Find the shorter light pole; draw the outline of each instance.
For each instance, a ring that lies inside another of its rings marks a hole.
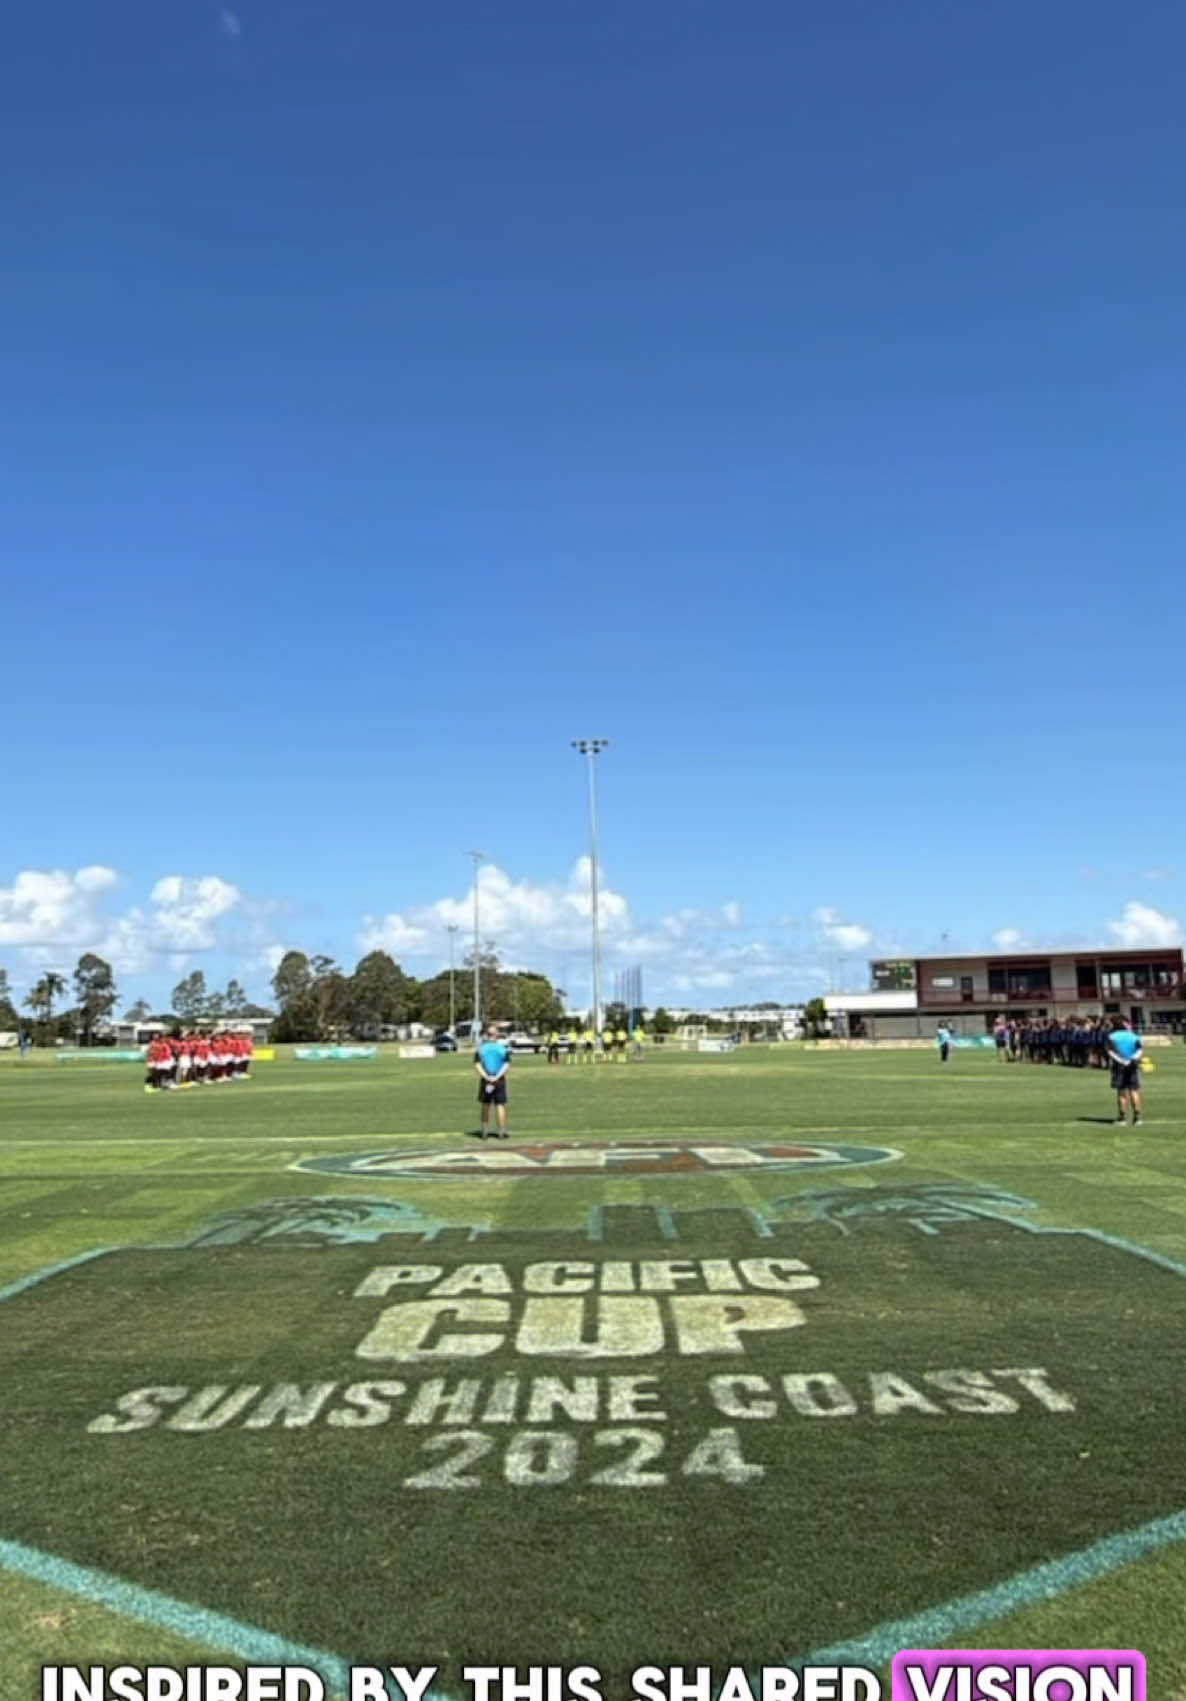
[[[479,883],[480,865],[485,859],[485,854],[477,850],[465,853],[474,861],[474,883],[473,906],[474,915],[473,1014],[472,1036],[475,1041],[479,1039],[481,1034],[480,991],[480,931],[479,908]]]
[[[447,929],[450,941],[450,1005],[449,1026],[450,1032],[455,1035],[456,1019],[455,968],[455,940],[459,929],[457,924],[448,924]]]

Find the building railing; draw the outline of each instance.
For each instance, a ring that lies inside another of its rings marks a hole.
[[[1032,1003],[1100,1002],[1105,1000],[1112,1002],[1125,1000],[1152,1001],[1186,997],[1186,980],[1176,980],[1146,987],[1050,987],[1039,989],[1016,989],[1008,991],[973,991],[970,995],[958,988],[945,989],[921,988],[919,994],[919,1007],[937,1006],[946,1007],[956,1004],[998,1005],[1002,1006]]]

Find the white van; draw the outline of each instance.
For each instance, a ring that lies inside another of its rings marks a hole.
[[[0,1032],[0,1050],[15,1049],[19,1047],[19,1035],[15,1032]]]

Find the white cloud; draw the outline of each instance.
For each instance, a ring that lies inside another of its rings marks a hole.
[[[724,947],[718,954],[723,960],[751,965],[769,961],[775,954],[774,949],[768,942],[760,940],[752,940],[744,944],[735,944]]]
[[[91,865],[75,872],[27,870],[18,872],[11,887],[0,888],[0,943],[25,948],[85,945],[94,927],[92,898],[115,884],[118,878],[114,870]]]
[[[997,951],[1006,951],[1029,948],[1029,941],[1020,929],[1013,927],[1007,927],[997,930],[992,936],[992,944]]]
[[[1183,940],[1182,928],[1178,920],[1138,901],[1131,901],[1125,905],[1121,918],[1107,923],[1108,933],[1117,944],[1127,948],[1163,948],[1181,944]]]
[[[242,33],[242,24],[240,18],[234,11],[224,7],[220,12],[220,26],[224,34],[231,39],[238,39]]]
[[[873,945],[875,938],[874,933],[862,924],[842,921],[837,911],[833,907],[817,907],[812,913],[812,919],[818,929],[824,945],[845,953],[856,953]]]
[[[743,911],[739,900],[729,900],[717,909],[709,909],[687,906],[667,914],[661,918],[659,926],[670,938],[683,938],[693,934],[701,936],[720,933],[723,929],[735,930],[743,926]]]
[[[672,941],[669,935],[663,932],[641,930],[624,934],[617,940],[616,947],[620,956],[634,962],[658,958],[672,951]]]
[[[639,963],[645,968],[645,996],[653,1004],[682,994],[715,1004],[721,996],[790,996],[829,982],[819,952],[857,956],[875,941],[872,930],[827,908],[816,911],[816,946],[792,951],[786,930],[795,925],[787,916],[765,929],[746,923],[741,902],[733,898],[717,906],[682,906],[643,924],[636,919],[627,898],[600,870],[598,891],[605,994],[610,997],[618,972]],[[494,948],[505,965],[539,968],[562,980],[576,1003],[588,996],[590,928],[589,858],[581,857],[564,881],[542,882],[517,878],[493,862],[481,865],[478,892],[482,944]],[[460,964],[473,939],[473,885],[461,894],[365,917],[354,942],[363,951],[382,949],[405,961],[414,973],[432,973],[449,960],[448,926],[457,926],[456,959]]]
[[[422,955],[430,943],[431,935],[426,928],[412,924],[396,911],[381,918],[365,916],[362,930],[357,937],[357,944],[366,952],[380,950],[396,956],[405,955]]]
[[[77,871],[74,879],[79,890],[86,893],[96,893],[108,890],[118,884],[119,876],[115,870],[101,865],[89,865]]]
[[[1173,878],[1174,871],[1171,867],[1159,866],[1144,870],[1144,879],[1151,882],[1163,882]]]
[[[158,880],[151,893],[154,913],[150,921],[155,945],[175,951],[209,950],[217,942],[213,923],[237,906],[242,898],[237,887],[215,875],[196,877],[170,875]]]
[[[516,880],[494,863],[484,863],[479,870],[478,895],[480,934],[484,944],[492,944],[506,962],[534,948],[560,952],[583,949],[588,944],[591,920],[590,858],[582,856],[574,866],[567,883],[537,884],[527,880]],[[443,952],[450,924],[460,929],[459,947],[463,952],[472,939],[474,894],[472,886],[461,898],[446,897],[406,913],[395,910],[382,917],[366,916],[356,942],[365,950],[383,949],[412,956]],[[630,922],[627,900],[605,882],[604,870],[599,870],[598,897],[599,931],[607,950],[628,933]]]
[[[708,970],[695,974],[675,973],[670,980],[671,985],[677,992],[686,993],[704,991],[721,991],[733,986],[736,976],[724,970]]]
[[[218,942],[215,923],[238,905],[241,895],[235,886],[215,875],[193,877],[171,874],[155,882],[147,908],[135,904],[120,914],[107,913],[103,901],[121,883],[117,871],[102,865],[88,865],[77,870],[25,870],[18,873],[9,887],[0,887],[0,944],[19,949],[30,963],[61,969],[69,956],[92,950],[122,973],[137,973],[160,964],[161,959],[213,948]]]

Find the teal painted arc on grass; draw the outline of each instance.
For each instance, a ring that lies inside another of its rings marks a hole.
[[[1186,1279],[1186,1264],[1154,1250],[1098,1230],[1087,1230],[1082,1232],[1102,1243],[1120,1249],[1143,1259],[1180,1276]],[[1068,1230],[1050,1231],[1053,1232],[1076,1232]]]
[[[984,1208],[977,1209],[975,1202],[961,1201],[961,1208],[978,1217],[999,1221],[1037,1235],[1079,1235],[1128,1253],[1186,1279],[1186,1264],[1156,1250],[1097,1229],[1059,1226],[1045,1226],[1007,1213]]]
[[[0,1538],[0,1568],[58,1589],[154,1627],[217,1648],[253,1664],[305,1665],[313,1668],[330,1683],[348,1688],[349,1664],[338,1656],[301,1646],[271,1632],[241,1622],[213,1610],[199,1607],[20,1543]]]
[[[798,1664],[887,1664],[904,1648],[940,1647],[990,1621],[1104,1577],[1173,1543],[1186,1541],[1186,1509],[1129,1531],[1110,1536],[1075,1552],[1035,1566],[986,1589],[947,1602],[911,1616],[877,1626],[862,1636],[812,1653]]]
[[[50,1277],[113,1252],[126,1249],[121,1247],[101,1247],[95,1248],[34,1272],[0,1289],[0,1302],[16,1296]]]
[[[148,1625],[218,1649],[250,1665],[308,1666],[320,1675],[329,1689],[349,1694],[351,1662],[323,1650],[308,1647],[213,1610],[197,1606],[27,1546],[0,1537],[0,1569],[55,1588]],[[428,1690],[424,1701],[450,1701],[441,1691]],[[389,1692],[395,1689],[389,1678]]]

